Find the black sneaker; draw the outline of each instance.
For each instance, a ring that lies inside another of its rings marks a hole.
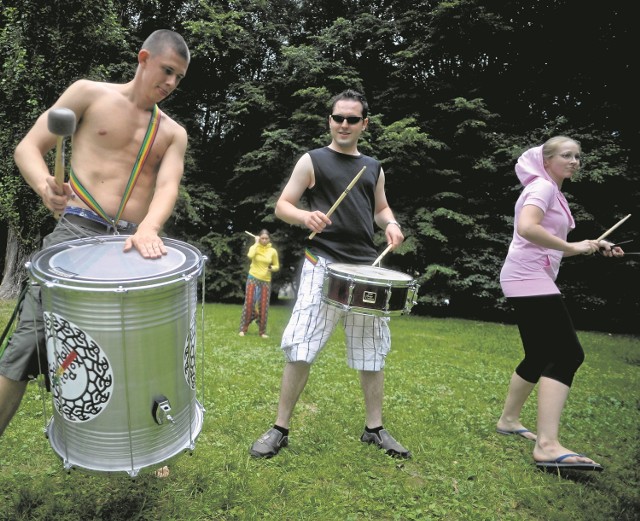
[[[363,443],[374,444],[386,451],[387,454],[393,457],[401,458],[405,458],[407,459],[411,457],[411,453],[400,444],[390,435],[386,429],[382,429],[377,433],[373,433],[365,431],[362,435],[360,439]]]
[[[271,428],[261,436],[258,440],[254,442],[250,450],[251,456],[257,458],[269,458],[276,455],[279,452],[280,448],[288,446],[288,437],[278,430],[274,428]]]

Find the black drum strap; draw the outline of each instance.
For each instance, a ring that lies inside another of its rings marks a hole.
[[[25,297],[27,291],[29,287],[29,283],[25,283],[18,298],[18,300],[14,310],[0,338],[0,358],[2,355],[6,347],[6,340],[17,317],[19,312],[20,306]]]

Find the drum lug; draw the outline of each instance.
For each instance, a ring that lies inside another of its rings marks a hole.
[[[348,310],[353,301],[353,295],[356,285],[354,280],[350,280],[348,291],[348,299],[347,301],[349,304],[346,309]]]
[[[166,419],[175,425],[175,421],[171,415],[171,406],[168,399],[164,395],[160,395],[154,399],[154,402],[152,408],[152,415],[156,423],[160,425],[164,423]]]
[[[403,314],[409,314],[413,306],[417,304],[417,300],[416,300],[420,286],[418,283],[414,282],[409,289],[412,290],[408,293],[406,302],[404,310],[403,309]]]

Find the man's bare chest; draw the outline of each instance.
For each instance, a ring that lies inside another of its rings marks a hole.
[[[161,157],[166,149],[168,141],[168,135],[162,125],[162,118],[160,114],[157,115],[158,121],[152,123],[151,112],[135,113],[124,110],[114,110],[110,112],[94,111],[82,119],[76,135],[76,141],[87,145],[97,153],[115,153],[121,157],[136,156],[142,147],[152,147],[152,156]]]

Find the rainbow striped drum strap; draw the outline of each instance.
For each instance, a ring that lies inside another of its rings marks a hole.
[[[99,215],[117,231],[116,223],[118,222],[129,199],[151,149],[159,128],[161,117],[161,113],[157,105],[154,105],[148,127],[140,148],[137,158],[132,170],[117,213],[113,218],[108,215],[81,183],[71,167],[69,174],[69,181],[72,188],[76,194],[88,207]]]

